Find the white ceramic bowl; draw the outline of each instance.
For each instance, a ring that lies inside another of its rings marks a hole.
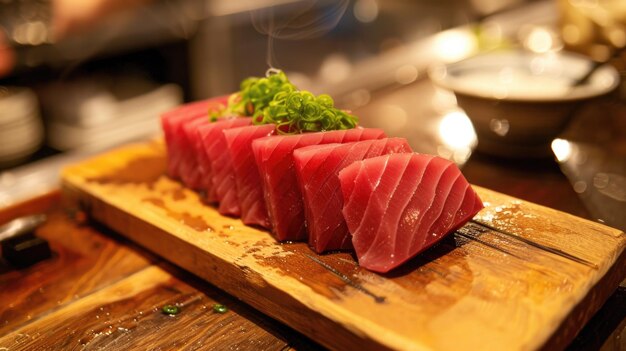
[[[478,151],[502,156],[525,157],[539,157],[551,155],[550,144],[555,137],[564,130],[575,111],[582,103],[609,93],[619,85],[619,74],[611,65],[605,65],[599,68],[584,85],[573,87],[572,83],[585,74],[592,66],[592,61],[580,55],[562,52],[558,53],[538,54],[522,51],[504,51],[478,55],[456,63],[434,66],[429,73],[435,85],[454,91],[459,106],[464,109],[474,126],[478,137]]]

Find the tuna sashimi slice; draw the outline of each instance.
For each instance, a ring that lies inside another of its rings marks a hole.
[[[256,139],[269,136],[275,133],[275,124],[267,124],[265,125],[255,125],[236,128],[231,128],[223,131],[227,143],[228,149],[232,162],[236,185],[237,189],[239,206],[241,211],[241,218],[243,222],[248,225],[258,225],[269,229],[271,226],[262,190],[261,177],[252,152],[252,142]]]
[[[183,126],[190,121],[200,118],[208,118],[209,111],[219,110],[226,106],[228,95],[210,99],[186,104],[164,113],[161,117],[161,121],[167,152],[167,172],[170,177],[178,179],[182,177],[180,170],[181,165],[186,165],[193,153],[190,153],[191,147],[186,135],[183,130]]]
[[[194,148],[193,152],[194,152],[196,158],[197,164],[197,171],[200,173],[198,186],[196,190],[200,190],[203,194],[207,194],[212,192],[213,185],[212,178],[213,175],[211,167],[211,161],[204,147],[203,139],[199,129],[197,128],[191,132],[195,141],[193,144]],[[208,123],[202,125],[213,123],[209,121]]]
[[[482,202],[455,164],[442,158],[421,154],[391,154],[355,162],[338,173],[344,201],[343,214],[352,237],[352,241],[360,265],[370,270],[383,273],[395,268],[439,241],[474,217],[483,207]]]
[[[264,195],[273,233],[277,240],[282,241],[288,240],[299,241],[306,239],[306,230],[302,194],[299,189],[293,156],[293,151],[298,148],[306,146],[336,143],[344,143],[365,140],[385,138],[385,133],[381,129],[356,128],[354,129],[333,131],[284,136],[274,136],[257,139],[253,141],[252,146],[253,152],[262,180]]]
[[[409,153],[413,152],[405,138],[389,138],[387,139],[369,140],[343,144],[333,144],[309,146],[295,150],[293,155],[295,162],[298,179],[303,198],[309,245],[318,253],[330,250],[352,249],[351,237],[342,213],[343,199],[338,175],[341,170],[356,161],[392,153]]]
[[[237,197],[237,192],[231,157],[227,150],[227,143],[223,131],[227,129],[250,125],[253,120],[248,117],[244,118],[230,118],[198,127],[198,132],[202,140],[207,157],[209,159],[212,176],[212,185],[210,190],[207,194],[207,200],[211,202],[219,202],[218,211],[223,214],[237,216],[241,215]]]
[[[210,174],[210,169],[203,166],[206,156],[202,153],[202,141],[197,131],[202,126],[212,124],[207,115],[192,120],[186,123],[182,126],[183,138],[185,141],[183,148],[184,152],[183,161],[179,167],[180,173],[180,178],[185,186],[191,189],[198,190],[206,190],[210,188],[211,182],[207,179],[207,175]]]

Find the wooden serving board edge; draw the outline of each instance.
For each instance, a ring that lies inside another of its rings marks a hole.
[[[600,274],[592,282],[587,294],[579,296],[571,308],[564,311],[562,321],[536,346],[542,350],[561,350],[566,348],[585,325],[617,289],[626,277],[626,246],[622,245],[619,249],[614,251],[604,264],[597,267]],[[544,212],[562,217],[566,220],[571,220],[579,222],[589,230],[595,230],[619,238],[626,238],[625,233],[617,229],[567,213],[563,212],[541,205],[516,198],[508,195],[504,195],[514,201],[525,202]],[[481,195],[486,193],[501,194],[492,190],[474,185],[472,187]]]
[[[612,266],[581,300],[577,303],[565,317],[563,321],[548,340],[542,345],[541,350],[548,351],[565,349],[582,329],[585,325],[604,304],[610,296],[614,293],[621,283],[626,277],[626,250],[623,250]]]

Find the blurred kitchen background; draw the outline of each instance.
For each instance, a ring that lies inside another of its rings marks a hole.
[[[72,0],[0,0],[0,197],[0,207],[55,184],[59,168],[66,163],[125,142],[159,135],[158,114],[183,102],[233,92],[244,77],[263,74],[270,65],[286,71],[294,83],[304,89],[332,94],[338,106],[355,111],[364,126],[383,128],[389,135],[407,138],[416,151],[437,154],[463,165],[475,151],[478,141],[472,124],[450,91],[435,87],[427,77],[431,65],[458,61],[482,52],[514,48],[540,54],[569,50],[583,54],[598,62],[610,62],[625,77],[626,55],[618,53],[626,44],[626,0],[424,0],[362,0],[340,1],[257,0],[129,0],[127,9],[116,9],[80,25],[59,38],[59,29],[54,29],[55,2],[71,4]],[[513,160],[491,155],[476,156],[503,164],[520,162],[559,165],[595,217],[624,226],[626,158],[626,125],[625,90],[622,86],[591,109],[583,105],[576,109],[576,118],[555,142],[548,160]],[[586,190],[610,188],[611,210],[603,213],[606,200]],[[74,11],[91,11],[88,0],[76,1]],[[504,128],[501,121],[491,127],[498,133]],[[598,172],[608,164],[612,170]]]

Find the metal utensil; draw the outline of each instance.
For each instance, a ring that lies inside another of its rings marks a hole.
[[[48,241],[44,238],[38,237],[33,233],[35,229],[46,221],[47,217],[42,214],[38,214],[15,219],[0,227],[0,246],[2,259],[17,268],[25,268],[31,266],[40,261],[50,258],[52,254]]]
[[[26,234],[30,233],[37,227],[45,222],[47,218],[45,214],[38,214],[29,216],[21,217],[11,221],[4,225],[0,226],[0,242]]]

